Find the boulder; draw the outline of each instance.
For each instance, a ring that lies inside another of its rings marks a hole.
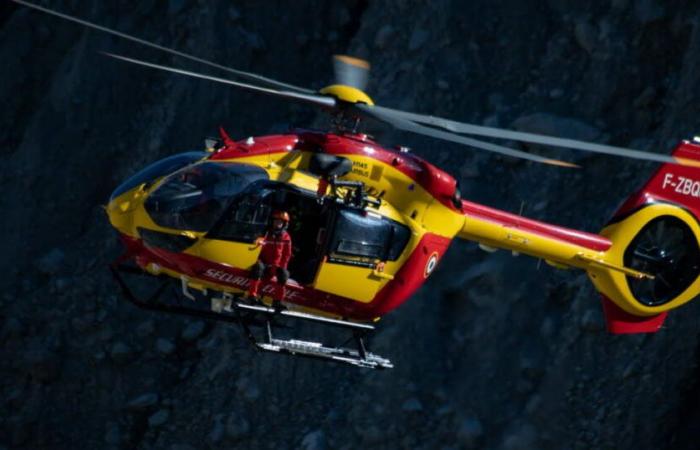
[[[154,406],[158,404],[159,399],[159,395],[156,393],[150,392],[152,393],[146,393],[134,398],[127,403],[126,408],[132,411],[140,411],[145,410]]]
[[[327,448],[325,433],[321,430],[315,430],[305,435],[301,443],[301,450],[323,450]]]
[[[225,433],[228,438],[232,440],[239,440],[247,436],[250,432],[251,428],[250,424],[247,419],[239,414],[235,413],[228,416],[226,422]]]
[[[120,341],[115,343],[112,347],[110,351],[110,356],[115,363],[119,364],[125,364],[132,360],[134,356],[134,351],[129,345],[125,343]]]
[[[161,427],[163,425],[169,420],[170,412],[166,409],[161,409],[153,414],[148,418],[148,425],[153,428]]]
[[[65,255],[63,251],[57,248],[55,248],[50,251],[39,258],[36,263],[36,267],[38,271],[46,275],[54,275],[58,273],[63,266],[65,259]]]
[[[475,416],[469,416],[462,419],[458,425],[456,433],[457,443],[466,448],[476,448],[480,439],[481,439],[484,434],[483,426],[480,420]]]
[[[168,356],[174,353],[176,349],[176,346],[171,340],[163,338],[157,338],[155,347],[157,352],[163,355]]]
[[[205,330],[205,323],[202,321],[194,321],[196,322],[189,323],[184,329],[181,334],[181,338],[186,342],[193,342],[199,338],[203,334]]]

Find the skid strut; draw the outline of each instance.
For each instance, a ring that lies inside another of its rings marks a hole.
[[[348,364],[358,367],[378,369],[394,368],[389,360],[369,352],[366,347],[365,338],[376,328],[372,325],[336,319],[290,310],[279,310],[260,304],[247,304],[230,293],[220,293],[221,297],[207,296],[198,299],[193,292],[188,290],[186,280],[180,279],[178,294],[187,299],[184,305],[160,301],[167,286],[172,285],[170,279],[165,279],[153,293],[145,299],[138,297],[128,285],[123,275],[127,274],[159,278],[133,266],[115,263],[110,266],[113,275],[127,300],[139,307],[146,310],[176,314],[239,325],[246,339],[254,345],[256,350],[314,358],[328,361]],[[354,340],[356,349],[326,346],[321,343],[296,339],[281,339],[274,336],[273,329],[278,328],[285,328],[284,322],[309,322],[349,331],[353,334],[348,341]],[[252,327],[263,327],[264,339],[258,339],[253,331]]]

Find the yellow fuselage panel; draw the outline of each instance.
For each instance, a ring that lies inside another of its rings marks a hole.
[[[432,199],[432,201],[426,209],[423,216],[422,221],[423,228],[430,231],[435,234],[445,237],[452,238],[463,228],[465,221],[465,216],[452,210],[435,199]]]
[[[359,302],[367,303],[373,300],[376,294],[386,282],[387,280],[373,276],[370,268],[324,262],[320,267],[313,285],[315,289],[332,294],[353,299]]]
[[[209,260],[235,268],[249,270],[256,262],[260,253],[260,247],[254,244],[214,239],[202,239],[200,244],[196,245],[198,256],[205,259]]]

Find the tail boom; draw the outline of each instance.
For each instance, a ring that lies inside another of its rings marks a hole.
[[[556,268],[580,268],[586,270],[595,268],[618,272],[636,278],[650,277],[650,275],[609,261],[607,254],[613,243],[606,237],[534,220],[463,200],[462,209],[466,216],[464,226],[457,236],[463,239],[475,241],[488,248],[510,250],[517,254],[525,254],[543,259]]]
[[[467,201],[462,201],[462,210],[465,215],[465,222],[457,237],[477,242],[483,246],[507,250],[540,258],[557,267],[564,268],[575,267],[585,269],[594,264],[605,264],[604,259],[605,253],[613,243],[606,237],[534,220]]]

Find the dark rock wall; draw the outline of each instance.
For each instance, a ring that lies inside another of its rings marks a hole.
[[[223,123],[236,138],[284,130],[290,124],[323,126],[324,119],[312,110],[208,83],[126,66],[98,55],[102,49],[201,71],[205,68],[3,2],[0,8],[0,105],[0,187],[1,309],[0,444],[10,448],[359,448],[617,449],[698,448],[697,350],[700,306],[693,304],[671,314],[664,330],[651,336],[607,336],[597,297],[583,274],[556,271],[529,258],[479,252],[474,244],[456,242],[427,285],[407,305],[385,318],[373,349],[392,358],[398,368],[378,373],[253,353],[234,328],[139,312],[119,298],[105,266],[120,250],[100,208],[119,181],[149,162],[177,151],[195,149]],[[330,55],[341,52],[364,56],[374,63],[369,91],[379,104],[475,122],[558,134],[660,152],[697,132],[700,31],[695,1],[615,0],[610,2],[546,1],[317,2],[170,2],[43,2],[58,9],[206,58],[315,89],[331,81]],[[406,144],[459,177],[467,198],[563,225],[597,231],[624,198],[651,174],[652,164],[550,149],[546,153],[582,164],[580,171],[537,166],[378,128],[374,132],[385,144]]]

